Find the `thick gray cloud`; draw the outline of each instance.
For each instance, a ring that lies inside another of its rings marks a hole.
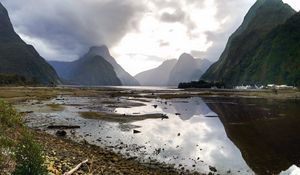
[[[219,58],[221,54],[224,49],[226,44],[229,37],[237,28],[242,22],[243,18],[248,10],[251,6],[257,0],[229,0],[225,1],[221,0],[213,0],[217,10],[215,17],[216,20],[222,22],[220,21],[226,20],[218,31],[209,31],[205,32],[207,43],[212,43],[212,45],[206,52],[196,50],[192,50],[191,53],[194,57],[205,58],[215,61]],[[177,1],[153,0],[157,7],[165,8],[170,7],[177,10],[173,14],[167,13],[163,13],[160,17],[160,21],[172,23],[179,22],[188,27],[187,33],[191,38],[195,38],[200,37],[192,33],[196,28],[197,30],[197,26],[191,18],[189,12],[181,10],[184,3],[185,4],[191,5],[198,9],[203,9],[207,6],[207,2],[212,0],[193,0]]]
[[[226,20],[217,31],[208,31],[203,34],[207,37],[207,42],[213,45],[205,52],[194,50],[192,52],[193,56],[217,60],[224,48],[230,34],[241,24],[243,17],[255,0],[188,0],[180,0],[176,1],[172,0],[106,0],[41,0],[0,0],[7,8],[17,32],[27,41],[31,41],[45,59],[68,60],[75,59],[86,52],[88,48],[93,45],[100,45],[105,44],[111,47],[115,46],[127,33],[134,32],[139,33],[139,23],[147,13],[152,13],[156,14],[156,18],[163,23],[180,23],[187,27],[187,37],[197,40],[200,35],[192,31],[199,27],[191,17],[192,13],[184,8],[187,4],[196,9],[204,9],[208,2],[214,2],[217,10],[215,17],[217,21],[222,21]],[[166,41],[162,38],[158,43],[161,47],[165,48],[172,44]],[[165,12],[157,13],[166,8],[176,9],[174,13]],[[151,59],[157,60],[157,58],[152,57]]]
[[[63,0],[65,1],[57,0],[25,0],[3,0],[3,3],[7,8],[9,12],[13,23],[18,33],[25,38],[32,39],[35,45],[41,43],[45,46],[36,46],[41,53],[48,54],[50,49],[55,52],[51,55],[44,55],[50,59],[67,59],[65,58],[55,58],[56,56],[67,55],[65,56],[79,55],[83,54],[89,46],[106,44],[110,47],[117,43],[129,30],[136,30],[139,19],[145,7],[133,0],[75,0]]]
[[[178,9],[172,14],[171,14],[167,12],[163,13],[161,17],[161,20],[165,22],[182,22],[180,23],[184,22],[186,15],[182,10]]]

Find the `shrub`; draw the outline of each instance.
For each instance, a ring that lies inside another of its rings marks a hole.
[[[19,142],[17,146],[15,155],[16,157],[16,168],[14,172],[11,174],[16,175],[44,175],[48,174],[46,168],[44,164],[44,159],[42,150],[40,145],[35,142],[32,135],[30,133],[26,132],[25,132]]]
[[[8,127],[13,127],[20,126],[22,125],[21,118],[18,112],[14,109],[12,105],[8,103],[3,101],[4,100],[0,100],[0,124],[2,128],[2,129]]]
[[[16,160],[16,166],[13,175],[43,175],[48,173],[44,164],[44,160],[42,152],[40,145],[35,142],[32,135],[28,132],[26,127],[22,123],[20,114],[16,111],[12,105],[4,101],[0,100],[0,170],[3,171],[11,172],[13,169],[10,162]]]
[[[9,163],[12,159],[11,153],[15,144],[15,138],[11,137],[16,133],[13,132],[17,132],[16,128],[17,126],[21,126],[22,127],[20,115],[17,112],[10,104],[0,100],[0,169],[3,170],[7,169],[10,166]]]

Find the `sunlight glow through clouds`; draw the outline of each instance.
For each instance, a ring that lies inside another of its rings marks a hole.
[[[112,52],[115,56],[118,62],[130,73],[134,75],[142,71],[156,67],[161,64],[162,61],[169,59],[178,58],[183,52],[192,53],[192,51],[199,53],[204,53],[215,44],[207,39],[206,32],[216,33],[229,25],[236,25],[231,27],[226,36],[229,36],[241,23],[244,16],[250,7],[254,4],[255,0],[245,1],[247,0],[237,1],[228,1],[227,4],[236,4],[235,8],[240,5],[239,9],[235,9],[228,14],[224,13],[221,18],[217,18],[216,16],[218,12],[217,6],[218,0],[193,1],[198,3],[188,3],[194,0],[187,0],[175,1],[179,3],[181,8],[177,9],[172,7],[161,8],[154,3],[160,0],[156,0],[153,2],[148,0],[148,8],[149,12],[141,19],[139,26],[139,32],[128,33],[116,46],[112,48]],[[291,5],[297,12],[300,8],[300,0],[282,0]],[[165,12],[168,20],[175,20],[171,22],[161,20],[160,18]],[[223,37],[223,47],[224,49],[228,37]],[[214,56],[217,58],[207,58],[213,60],[217,60],[219,56]],[[151,59],[151,57],[157,57],[162,59]],[[192,55],[195,57],[200,57],[197,55]],[[171,1],[165,0],[166,3]],[[219,54],[223,51],[220,49]],[[240,14],[241,10],[244,14]],[[199,1],[201,6],[198,5]]]
[[[218,30],[220,27],[221,22],[214,19],[214,15],[216,14],[216,9],[213,5],[213,1],[207,1],[205,8],[196,8],[192,5],[183,3],[181,11],[185,12],[183,21],[166,22],[160,20],[159,16],[161,16],[165,13],[172,15],[177,16],[178,9],[168,7],[159,10],[155,9],[156,13],[152,12],[145,15],[140,22],[138,32],[127,33],[117,46],[114,47],[112,51],[121,65],[132,74],[135,74],[159,65],[163,60],[177,58],[184,52],[190,53],[194,50],[204,52],[213,44],[207,41],[206,36],[203,32]],[[161,57],[161,60],[150,60],[145,55]],[[184,24],[187,20],[188,24]]]

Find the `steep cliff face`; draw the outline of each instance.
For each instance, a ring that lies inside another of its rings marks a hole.
[[[18,35],[14,30],[9,18],[8,13],[4,6],[0,2],[0,74],[9,74],[16,75],[24,77],[30,81],[33,81],[37,83],[44,84],[56,84],[60,83],[60,80],[54,69],[40,56],[33,46],[26,44]]]
[[[286,84],[291,85],[300,86],[300,14],[299,12],[293,16],[284,24],[274,29],[266,36],[264,40],[255,51],[248,64],[246,71],[242,74],[240,78],[242,82],[246,82],[249,84],[254,84],[258,82],[264,84],[269,84],[273,83],[280,84]]]
[[[247,77],[251,72],[255,71],[248,68],[252,61],[256,51],[265,39],[268,34],[275,28],[285,23],[287,19],[296,13],[289,5],[285,4],[280,0],[258,0],[251,8],[245,17],[243,22],[241,26],[233,33],[229,39],[225,49],[221,56],[219,60],[210,67],[202,77],[202,79],[209,80],[219,81],[223,81],[230,85],[236,85],[253,82],[252,79]],[[266,81],[256,82],[257,83],[265,83]],[[258,59],[264,59],[263,57]]]

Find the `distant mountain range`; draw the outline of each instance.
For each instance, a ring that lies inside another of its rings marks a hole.
[[[68,84],[91,85],[116,85],[114,86],[122,85],[135,86],[139,85],[138,81],[134,78],[121,67],[110,54],[108,48],[105,46],[98,47],[94,46],[89,49],[88,53],[78,60],[71,62],[52,61],[48,62],[55,68],[61,78]]]
[[[289,5],[285,4],[280,0],[257,0],[246,15],[242,24],[231,36],[228,41],[227,45],[219,60],[210,67],[200,79],[215,81],[223,81],[225,84],[230,86],[248,84],[265,84],[272,83],[279,84],[300,85],[300,24],[299,13],[295,14],[296,13]]]
[[[168,84],[170,73],[177,62],[177,60],[176,59],[172,59],[170,60],[164,61],[161,65],[156,68],[142,72],[136,75],[135,77],[139,82],[141,85],[146,86],[165,86]]]
[[[141,85],[152,86],[177,86],[180,82],[185,81],[183,82],[189,81],[198,80],[201,75],[205,72],[212,63],[209,61],[205,59],[196,59],[191,56],[191,55],[185,53],[180,56],[178,60],[174,59],[165,61],[161,65],[156,68],[146,71],[140,73],[135,76],[135,78],[139,81]]]
[[[60,80],[54,69],[46,62],[44,58],[42,58],[34,48],[34,47],[25,43],[14,30],[9,17],[7,11],[4,6],[0,2],[0,74],[21,76],[27,79],[27,81],[34,82],[38,84],[56,84],[60,83]]]

